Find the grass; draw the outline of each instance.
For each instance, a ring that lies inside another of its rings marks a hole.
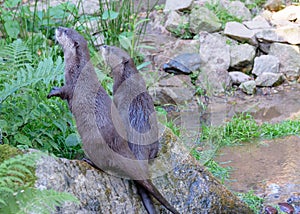
[[[222,29],[224,29],[226,23],[229,22],[234,21],[238,22],[242,22],[242,19],[239,18],[229,13],[225,8],[220,5],[221,4],[217,2],[215,3],[206,3],[205,6],[210,10],[217,16],[220,21],[222,25]]]
[[[253,210],[255,214],[260,214],[263,206],[263,199],[255,195],[253,190],[251,190],[246,193],[237,193],[238,197],[243,201]]]
[[[254,118],[249,114],[241,114],[235,116],[228,122],[224,125],[216,127],[214,127],[203,125],[202,132],[201,141],[209,141],[214,144],[218,145],[220,147],[225,146],[236,145],[240,144],[244,142],[251,142],[255,141],[259,139],[271,139],[278,138],[291,135],[300,135],[300,120],[289,120],[283,121],[279,123],[274,124],[268,123],[263,123],[262,125],[258,125]]]

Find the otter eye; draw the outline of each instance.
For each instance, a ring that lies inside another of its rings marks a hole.
[[[102,45],[102,46],[105,50],[107,47],[107,45]]]

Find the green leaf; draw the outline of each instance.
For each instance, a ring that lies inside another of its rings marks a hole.
[[[145,67],[151,64],[151,62],[149,61],[145,62],[144,62],[136,67],[138,68],[136,69],[140,70]]]
[[[14,137],[17,142],[24,145],[32,146],[32,142],[30,141],[28,137],[20,133],[17,133]]]
[[[20,27],[19,23],[15,20],[7,20],[4,25],[6,31],[9,37],[14,38],[16,39],[18,36],[20,32]]]
[[[78,138],[77,134],[73,133],[71,134],[67,137],[65,142],[67,146],[71,147],[73,146],[77,146],[80,142],[79,138]]]
[[[117,18],[119,14],[119,13],[112,10],[105,10],[102,15],[102,20],[112,20]]]
[[[132,32],[127,32],[129,33],[123,33],[119,35],[119,41],[121,45],[124,49],[128,50],[132,49],[132,43],[131,45],[133,34]]]

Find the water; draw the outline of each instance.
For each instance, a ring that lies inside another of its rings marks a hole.
[[[224,148],[220,151],[216,161],[220,163],[225,163],[221,166],[229,166],[233,168],[230,178],[231,180],[225,183],[231,190],[239,192],[246,192],[253,189],[255,194],[256,194],[266,199],[265,204],[284,202],[289,198],[292,192],[300,192],[300,137],[294,136],[290,136],[281,139],[269,140],[253,143],[248,143],[241,146],[228,147]]]

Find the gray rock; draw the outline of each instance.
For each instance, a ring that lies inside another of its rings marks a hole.
[[[257,17],[257,18],[252,20],[243,22],[244,25],[248,28],[253,30],[256,29],[266,29],[271,28],[270,24],[269,23],[265,18],[261,17]]]
[[[277,57],[279,59],[280,63],[280,72],[283,73],[288,80],[296,80],[299,78],[300,74],[300,52],[299,47],[300,46],[277,43],[272,43],[270,47],[270,50],[269,55],[273,55]]]
[[[276,56],[270,55],[261,55],[263,56],[256,57],[254,60],[254,66],[252,71],[252,75],[253,74],[257,76],[261,75],[261,74],[266,72],[273,73],[279,73],[279,64],[280,64],[279,60]]]
[[[268,29],[257,32],[255,36],[259,41],[276,42],[286,43],[293,44],[300,44],[300,26],[295,24],[296,25],[290,25],[282,27],[279,27],[275,29]]]
[[[251,95],[255,94],[256,90],[256,82],[253,80],[249,80],[251,81],[247,81],[242,83],[241,84],[239,87],[241,90],[247,94]]]
[[[211,94],[224,92],[227,88],[231,86],[231,79],[227,71],[230,65],[230,47],[226,42],[226,38],[217,33],[211,34],[203,31],[200,35],[200,49],[201,67],[201,71],[199,76],[197,82],[202,88],[206,89],[207,93]]]
[[[260,31],[259,31],[255,34],[255,38],[256,37],[258,41],[263,42],[286,42],[287,40],[282,35],[278,34],[276,29],[264,29]]]
[[[213,32],[215,32],[221,29],[221,24],[219,20],[215,14],[207,8],[205,7],[200,7],[198,8],[193,8],[190,15],[190,31],[195,34],[197,34],[202,31]]]
[[[229,72],[229,75],[231,79],[233,84],[237,85],[241,85],[240,84],[248,81],[252,79],[250,76],[242,72],[238,71],[231,71],[233,72]]]
[[[224,70],[214,70],[213,68],[209,69],[207,66],[208,69],[201,69],[201,71],[196,82],[197,85],[206,90],[207,95],[210,96],[217,94],[223,93],[227,90],[232,86],[232,82],[230,77],[228,71]]]
[[[253,30],[251,30],[246,27],[242,24],[238,22],[229,22],[225,24],[224,34],[226,35],[241,42],[247,42],[253,45],[257,45],[257,41],[255,37],[255,33],[257,33]]]
[[[229,14],[230,14],[242,20],[243,21],[250,20],[252,17],[251,13],[248,8],[247,8],[243,2],[239,1],[229,1],[228,3],[224,4],[225,7]]]
[[[256,85],[258,86],[269,87],[278,85],[282,83],[284,79],[282,74],[278,73],[264,72],[255,79]]]
[[[187,53],[176,56],[174,59],[172,59],[167,63],[164,64],[163,67],[164,70],[169,73],[180,74],[190,74],[198,69],[199,69],[201,60],[200,57],[201,56],[197,53]]]
[[[199,36],[200,44],[200,56],[202,67],[200,68],[205,69],[207,68],[205,67],[209,67],[215,70],[228,70],[228,69],[230,65],[230,47],[227,43],[227,39],[221,35],[217,33],[212,34],[205,32],[201,32]]]
[[[167,0],[165,5],[164,12],[177,10],[183,10],[188,9],[192,6],[193,2],[193,0],[180,0],[182,1],[174,0]]]
[[[173,32],[181,25],[188,23],[187,17],[179,15],[176,11],[170,11],[167,16],[166,18],[165,27],[168,31]]]
[[[240,45],[234,45],[230,46],[230,67],[236,70],[240,70],[244,72],[247,72],[251,70],[252,68],[254,58],[256,53],[256,49],[254,46],[247,44],[242,44]]]
[[[229,191],[202,166],[193,158],[190,155],[184,144],[179,141],[170,130],[166,129],[161,139],[163,148],[160,152],[158,158],[154,160],[151,166],[151,171],[155,174],[152,180],[157,189],[164,195],[169,202],[177,208],[180,213],[247,213],[252,214],[253,212],[232,193]],[[130,181],[109,175],[102,171],[93,168],[83,161],[74,160],[70,160],[45,156],[37,163],[36,170],[37,179],[34,185],[40,189],[53,189],[57,191],[65,191],[74,194],[79,200],[80,204],[67,203],[60,207],[58,213],[76,213],[81,214],[116,213],[141,214],[146,212],[138,195],[135,185]],[[164,213],[167,211],[163,207],[156,202],[157,213]],[[163,167],[168,169],[162,172]]]
[[[168,75],[167,77],[159,81],[157,85],[155,85],[150,88],[149,89],[149,93],[152,95],[154,103],[158,105],[173,104],[177,105],[178,104],[183,104],[187,102],[187,101],[191,101],[194,95],[195,91],[194,87],[191,83],[191,79],[190,76],[184,75],[178,75],[174,76]]]

